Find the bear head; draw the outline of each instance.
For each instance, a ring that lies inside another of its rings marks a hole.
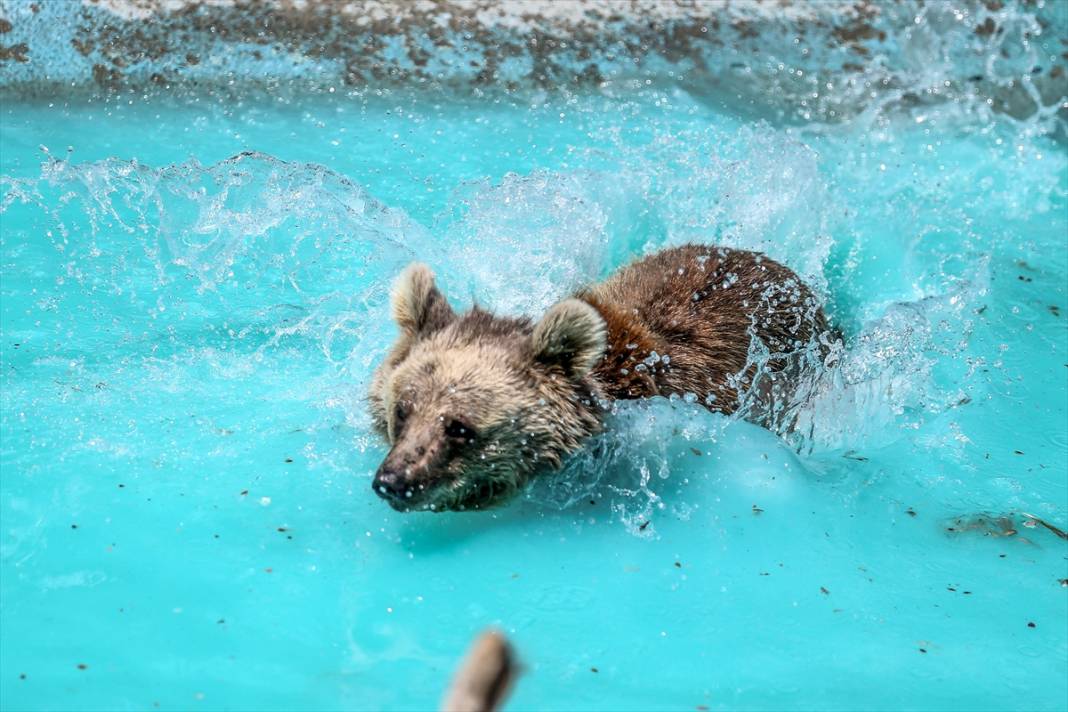
[[[436,285],[431,269],[419,263],[410,265],[396,280],[391,299],[392,313],[401,334],[372,379],[369,398],[374,423],[388,441],[391,449],[375,475],[373,490],[399,511],[484,509],[514,496],[538,469],[559,467],[565,455],[580,447],[583,439],[600,428],[604,400],[591,371],[606,349],[605,322],[594,308],[579,299],[566,299],[551,307],[536,324],[528,319],[497,316],[476,306],[465,313],[456,313]]]

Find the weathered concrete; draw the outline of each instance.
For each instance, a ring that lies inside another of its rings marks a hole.
[[[981,101],[1018,119],[1063,111],[1068,96],[1068,2],[1061,0],[819,1],[767,0],[413,0],[0,0],[0,86],[10,90],[41,92],[96,85],[106,88],[288,82],[325,86],[399,85],[523,88],[618,84],[631,80],[673,81],[716,98],[776,107],[791,119],[836,121],[865,111],[957,99]]]

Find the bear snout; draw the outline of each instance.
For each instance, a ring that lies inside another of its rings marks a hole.
[[[378,470],[373,481],[373,489],[381,498],[389,500],[404,500],[406,491],[411,492],[402,471],[398,471],[390,468],[384,463]]]
[[[395,506],[404,507],[418,506],[419,502],[431,494],[438,482],[438,476],[446,454],[440,443],[425,439],[407,438],[395,445],[376,472],[372,485],[375,493]]]

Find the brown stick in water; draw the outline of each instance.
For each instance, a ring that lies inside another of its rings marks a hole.
[[[504,635],[491,629],[480,636],[469,651],[443,700],[441,708],[442,712],[493,712],[500,708],[510,691],[518,674],[518,667],[513,650]]]
[[[1068,533],[1061,529],[1032,514],[1023,513],[1023,516],[1027,517],[1036,523],[1044,527],[1058,536],[1063,539],[1068,539]]]

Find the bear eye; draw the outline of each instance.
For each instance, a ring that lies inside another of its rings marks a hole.
[[[394,427],[399,430],[406,420],[408,414],[407,410],[402,404],[398,403],[395,407],[394,412]]]
[[[475,434],[473,430],[461,421],[452,418],[445,426],[445,434],[450,438],[462,440],[469,440],[473,438]]]

